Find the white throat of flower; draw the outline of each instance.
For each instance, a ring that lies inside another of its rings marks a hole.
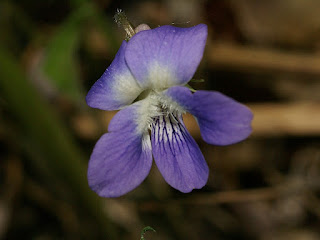
[[[155,119],[159,118],[161,116],[169,117],[171,119],[178,119],[177,116],[180,116],[186,112],[179,104],[174,101],[169,97],[163,94],[163,92],[159,92],[152,90],[141,102],[141,106],[139,107],[138,114],[136,120],[137,126],[137,130],[139,134],[146,134],[150,130]]]

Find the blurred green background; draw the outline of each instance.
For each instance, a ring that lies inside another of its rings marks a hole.
[[[320,239],[320,3],[316,0],[257,1],[253,0],[167,0],[160,1],[142,0],[131,1],[125,0],[72,0],[68,1],[0,0],[0,239],[140,239],[140,231],[150,224],[158,233],[146,233],[145,239],[192,239],[240,239],[313,240]],[[227,147],[210,146],[201,139],[198,127],[189,115],[185,116],[186,125],[197,141],[210,167],[209,183],[202,189],[185,195],[169,187],[154,165],[150,174],[141,186],[123,197],[115,199],[101,199],[88,188],[86,174],[88,160],[95,143],[106,130],[108,124],[114,113],[91,109],[85,104],[85,95],[111,62],[125,36],[125,32],[114,23],[113,16],[117,8],[123,9],[133,24],[148,23],[152,28],[162,25],[172,24],[179,27],[186,27],[205,22],[210,29],[204,57],[194,78],[206,80],[202,83],[194,83],[193,88],[216,90],[249,105],[255,114],[253,135],[243,142]]]

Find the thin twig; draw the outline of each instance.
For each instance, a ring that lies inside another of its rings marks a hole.
[[[164,202],[156,202],[152,201],[148,202],[141,202],[139,205],[140,210],[145,211],[157,211],[160,209],[162,209],[171,204],[195,205],[199,206],[200,205],[214,205],[226,203],[230,203],[249,202],[261,201],[272,200],[278,198],[281,194],[281,189],[276,187],[270,187],[268,188],[264,188],[245,190],[237,190],[205,194],[200,194],[186,198],[169,200]]]
[[[213,42],[209,44],[208,58],[210,64],[213,68],[222,67],[233,68],[242,71],[249,71],[251,72],[255,70],[274,71],[311,74],[320,75],[320,54],[307,54],[292,52],[277,51],[277,50],[265,48],[255,48],[231,44],[221,43],[215,43]]]

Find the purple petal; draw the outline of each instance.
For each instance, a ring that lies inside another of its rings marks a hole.
[[[103,197],[117,197],[127,193],[135,188],[145,179],[149,172],[152,164],[152,158],[150,138],[148,134],[140,134],[136,131],[137,125],[132,114],[130,119],[127,113],[133,113],[138,104],[135,104],[120,111],[114,118],[123,120],[118,124],[112,123],[111,127],[111,132],[103,135],[97,143],[90,158],[88,170],[88,178],[89,186],[99,195]]]
[[[132,132],[136,131],[138,125],[133,122],[137,122],[140,120],[136,120],[140,117],[138,111],[139,113],[139,108],[141,108],[141,101],[139,101],[127,107],[126,107],[118,112],[116,114],[111,120],[108,126],[108,131],[110,132],[123,131],[121,132],[127,131],[131,131]]]
[[[218,92],[210,91],[198,91],[193,94],[191,94],[190,90],[184,87],[173,87],[167,90],[166,94],[189,112],[195,116],[200,127],[202,138],[208,143],[216,145],[229,145],[243,140],[249,136],[252,131],[251,122],[253,118],[253,114],[249,108],[242,104]]]
[[[138,84],[131,73],[125,61],[124,57],[125,51],[127,47],[127,43],[124,41],[121,46],[115,58],[111,64],[103,74],[98,81],[97,80],[88,93],[86,99],[87,103],[90,107],[97,108],[104,110],[116,110],[128,105],[134,101],[142,91]]]
[[[203,24],[200,24],[196,26],[188,28],[181,28],[170,26],[164,26],[149,30],[140,32],[131,38],[126,49],[125,57],[128,65],[132,73],[142,87],[156,88],[161,89],[176,85],[181,85],[187,83],[193,76],[202,58],[207,36],[207,26]]]
[[[152,150],[153,152],[154,158],[159,170],[168,184],[184,193],[190,192],[194,189],[202,188],[207,182],[209,172],[208,167],[202,154],[197,144],[187,131],[182,121],[182,117],[177,118],[172,115],[167,116],[161,116],[153,122],[151,133]]]

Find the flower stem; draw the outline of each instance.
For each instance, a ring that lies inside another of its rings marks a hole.
[[[135,35],[135,31],[133,26],[129,21],[125,13],[125,12],[120,9],[118,9],[114,16],[115,21],[118,25],[123,27],[125,31],[127,36],[126,39],[127,41],[132,37]]]

